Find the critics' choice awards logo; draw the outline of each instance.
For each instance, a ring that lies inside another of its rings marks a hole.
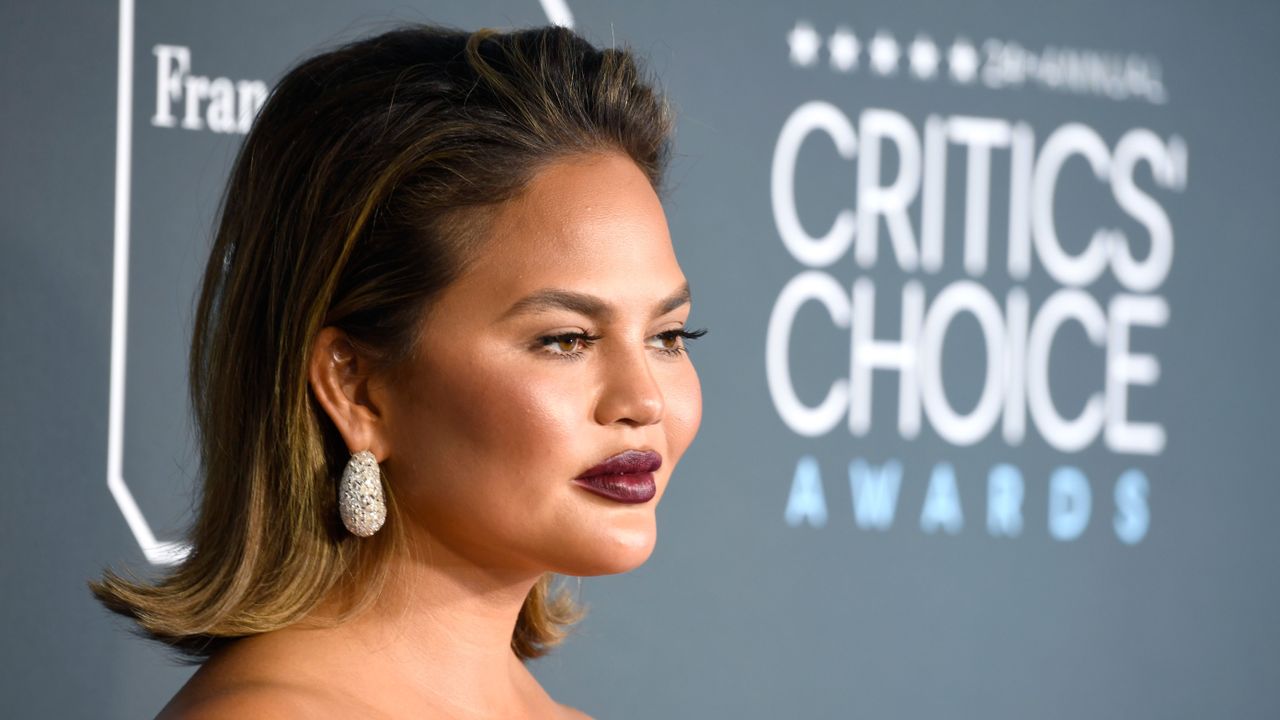
[[[964,447],[990,440],[1017,447],[1033,431],[1054,451],[1069,457],[1099,443],[1109,453],[1138,458],[1162,454],[1167,438],[1159,419],[1130,417],[1129,396],[1134,389],[1158,384],[1159,359],[1132,346],[1134,328],[1162,328],[1169,322],[1169,306],[1160,291],[1174,260],[1174,229],[1161,200],[1185,190],[1188,152],[1183,140],[1136,126],[1111,140],[1085,123],[1069,122],[1043,129],[1015,119],[938,114],[915,119],[889,108],[866,108],[852,115],[828,101],[815,100],[796,106],[782,125],[772,154],[771,209],[781,243],[802,267],[780,290],[768,320],[765,353],[768,391],[780,419],[797,435],[815,439],[839,432],[858,438],[871,431],[874,402],[896,405],[897,433],[907,441],[918,437],[925,426],[951,446]],[[1095,507],[1113,507],[1109,531],[1124,544],[1139,543],[1149,531],[1149,479],[1137,463],[1109,481],[1111,502],[1094,500],[1095,479],[1067,461],[1047,473],[1047,531],[1057,541],[1075,541],[1089,526]],[[848,340],[847,373],[831,379],[818,403],[807,403],[798,396],[789,361],[796,313],[812,303]],[[832,217],[800,217],[795,193],[800,147],[812,137],[857,169],[845,206]],[[1097,227],[1085,241],[1063,242],[1055,216],[1055,202],[1066,164],[1082,163],[1089,171],[1071,176],[1100,184],[1109,202],[1104,217],[1118,209],[1144,237],[1136,238],[1117,228]],[[894,521],[905,470],[903,460],[855,458],[847,465],[855,524],[863,530],[887,530]],[[1055,404],[1049,369],[1055,337],[1071,325],[1102,355],[1104,372],[1079,411]],[[986,353],[977,405],[963,412],[950,403],[943,380],[942,349],[947,330],[963,315],[976,322]],[[1025,475],[1015,464],[997,461],[986,475],[985,531],[993,537],[1022,535],[1024,508]],[[959,533],[966,523],[952,464],[938,460],[928,472],[918,526],[925,533]],[[807,454],[797,460],[784,515],[788,525],[823,527],[829,516],[819,461]],[[944,270],[944,248],[950,243],[964,274],[930,295],[920,280]],[[952,82],[982,77],[981,56],[952,50]],[[833,68],[855,68],[859,49],[842,30],[830,49]],[[871,64],[882,77],[892,75],[900,56],[884,40],[871,48]],[[1037,264],[1054,284],[1044,301],[1033,303],[1023,286]],[[934,77],[944,57],[917,48],[915,77]],[[874,397],[872,379],[875,372],[897,375],[897,397]],[[876,303],[896,303],[901,319],[898,327],[875,327]],[[804,68],[818,56],[792,31],[791,63]],[[1007,197],[993,197],[991,177],[997,163],[1010,179]],[[906,279],[889,283],[866,274],[884,263],[893,265]],[[988,223],[994,212],[1007,213],[1007,234],[994,238]],[[1106,275],[1120,290],[1105,297],[1096,287]],[[962,156],[965,172],[947,175],[947,161]],[[958,233],[946,234],[947,212],[956,208]],[[1004,244],[1000,266],[988,262],[993,243]],[[998,279],[1007,290],[996,293],[982,279]],[[1144,77],[1133,76],[1133,87],[1146,87]],[[852,266],[861,271],[841,275],[838,268]]]

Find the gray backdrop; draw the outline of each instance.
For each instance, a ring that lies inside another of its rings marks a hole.
[[[189,516],[193,473],[183,369],[197,271],[207,250],[217,197],[259,90],[320,46],[387,28],[394,19],[505,26],[569,22],[597,43],[626,42],[646,56],[676,103],[680,123],[668,220],[696,299],[692,324],[712,329],[693,351],[705,391],[705,421],[659,512],[659,544],[650,562],[626,576],[586,579],[581,594],[593,610],[573,640],[532,668],[554,697],[602,718],[699,717],[1280,718],[1275,442],[1277,211],[1277,6],[1269,3],[811,1],[787,4],[490,0],[451,2],[131,2],[7,2],[0,11],[5,100],[0,106],[0,268],[3,632],[0,685],[9,717],[133,717],[153,715],[190,673],[100,610],[84,586],[105,565],[163,560]],[[118,128],[122,96],[132,120]]]

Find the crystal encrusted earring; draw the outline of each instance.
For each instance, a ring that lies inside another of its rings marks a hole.
[[[338,498],[339,511],[345,527],[356,536],[369,537],[381,528],[386,518],[386,508],[380,467],[373,454],[366,449],[352,454],[345,468],[339,485]]]

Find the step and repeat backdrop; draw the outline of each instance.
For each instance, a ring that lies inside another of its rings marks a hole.
[[[130,718],[154,715],[191,672],[96,606],[84,583],[109,564],[150,572],[180,556],[196,480],[184,371],[194,293],[230,163],[275,80],[302,56],[410,20],[467,27],[566,24],[603,46],[627,44],[642,55],[672,99],[679,117],[667,218],[695,299],[691,323],[711,331],[692,351],[704,385],[704,423],[659,509],[659,545],[648,564],[625,576],[584,579],[579,593],[592,612],[567,644],[531,667],[553,696],[600,718],[1280,718],[1280,482],[1275,466],[1280,248],[1276,174],[1280,9],[1265,3],[1084,2],[610,2],[577,0],[120,2],[11,4],[0,10],[5,98],[0,114],[3,449],[3,648],[0,677],[8,717]]]

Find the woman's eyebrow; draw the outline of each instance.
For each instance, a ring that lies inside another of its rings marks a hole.
[[[550,310],[566,310],[586,316],[601,322],[608,322],[614,317],[613,308],[598,296],[555,288],[546,288],[534,292],[515,302],[502,316],[502,320],[521,314],[540,312]],[[653,312],[654,318],[663,315],[691,302],[691,294],[687,281],[672,294],[655,304]]]

